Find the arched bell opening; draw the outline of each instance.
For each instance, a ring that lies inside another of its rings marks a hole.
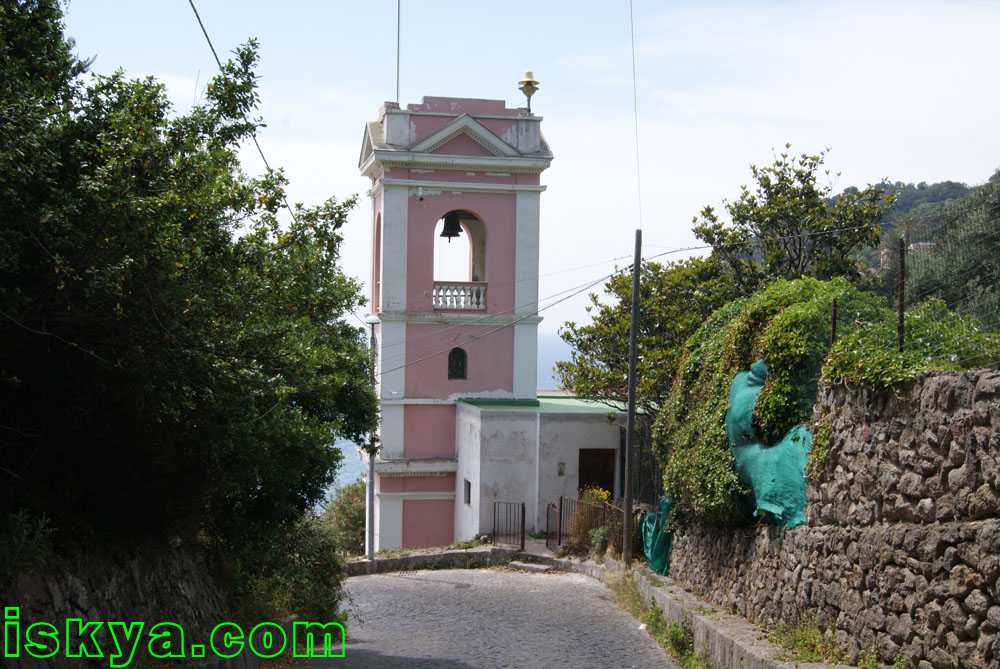
[[[486,256],[485,225],[475,214],[466,210],[451,210],[439,219],[434,230],[434,309],[482,310],[486,308],[485,260]]]

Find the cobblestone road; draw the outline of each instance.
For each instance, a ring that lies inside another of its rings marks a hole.
[[[491,570],[445,570],[391,573],[350,578],[346,585],[352,599],[346,658],[314,660],[295,665],[304,668],[335,667],[344,669],[511,668],[599,667],[603,668],[677,668],[633,618],[618,608],[606,586],[588,577],[574,574],[536,574]]]

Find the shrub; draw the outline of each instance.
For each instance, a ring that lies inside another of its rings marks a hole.
[[[341,550],[348,555],[359,555],[365,553],[366,499],[366,486],[364,481],[360,479],[335,490],[323,512],[323,522],[329,526]]]
[[[342,595],[342,587],[345,571],[344,561],[339,555],[337,539],[328,524],[315,517],[307,517],[289,528],[264,554],[246,555],[229,563],[235,581],[234,586],[239,602],[238,617],[245,622],[255,623],[266,620],[280,620],[294,613],[301,619],[326,622],[332,621],[345,622],[346,614],[338,611]]]
[[[53,530],[49,525],[49,520],[44,513],[37,517],[32,517],[24,508],[15,513],[8,514],[6,521],[0,528],[0,588],[10,583],[17,575],[43,563],[51,554],[51,535]]]
[[[851,383],[873,387],[887,387],[929,372],[969,369],[994,364],[1000,357],[1000,335],[984,332],[973,319],[950,312],[943,301],[936,299],[930,299],[904,314],[904,344],[901,353],[897,348],[896,316],[892,314],[849,333],[835,343],[823,372],[824,381],[831,383]]]
[[[889,311],[877,296],[859,292],[842,277],[826,282],[810,278],[791,281],[779,280],[769,284],[765,290],[733,302],[716,311],[687,342],[675,383],[654,425],[654,443],[664,470],[664,493],[675,502],[675,511],[696,513],[715,522],[736,523],[748,518],[748,490],[740,483],[734,469],[725,426],[730,386],[737,372],[745,371],[760,358],[766,361],[769,375],[754,408],[754,433],[765,443],[774,444],[792,427],[808,419],[815,401],[816,386],[829,346],[831,304],[834,297],[838,299],[838,333],[847,333],[858,323],[883,319]]]

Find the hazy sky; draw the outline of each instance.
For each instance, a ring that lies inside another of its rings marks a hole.
[[[995,82],[1000,53],[1000,2],[662,2],[634,1],[642,223],[646,256],[695,244],[690,219],[707,203],[717,207],[750,180],[749,164],[768,164],[787,141],[795,152],[832,149],[827,159],[837,189],[881,180],[984,182],[1000,164],[1000,89]],[[540,298],[583,284],[629,262],[639,217],[628,2],[459,2],[402,0],[400,99],[405,106],[425,95],[505,99],[510,107],[524,104],[516,84],[530,68],[541,85],[531,103],[556,158],[543,176]],[[396,1],[390,0],[343,2],[195,0],[220,57],[251,36],[260,40],[260,114],[268,125],[258,136],[270,164],[286,168],[289,201],[311,204],[360,192],[362,201],[343,230],[345,272],[362,280],[368,275],[370,246],[368,185],[356,170],[365,121],[375,120],[380,103],[396,98]],[[154,75],[168,86],[170,97],[181,112],[198,98],[217,68],[187,0],[71,0],[66,26],[82,57],[97,56],[91,70],[105,74],[122,67],[130,76]],[[543,311],[542,330],[554,331],[566,320],[586,321],[584,296]],[[243,151],[245,170],[257,174],[263,167],[255,151]]]

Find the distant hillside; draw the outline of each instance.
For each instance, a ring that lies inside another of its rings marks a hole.
[[[556,390],[561,388],[554,371],[556,362],[569,360],[571,349],[557,334],[549,332],[538,332],[538,341],[537,388],[541,390]]]
[[[952,181],[946,181],[932,184],[921,182],[917,184],[897,182],[891,185],[897,189],[897,200],[881,221],[882,233],[879,248],[873,248],[863,253],[861,259],[868,267],[879,268],[881,264],[881,250],[895,245],[901,233],[908,237],[923,236],[924,232],[937,227],[947,206],[965,196],[971,190],[966,184]],[[848,187],[844,192],[858,192],[857,187]]]

